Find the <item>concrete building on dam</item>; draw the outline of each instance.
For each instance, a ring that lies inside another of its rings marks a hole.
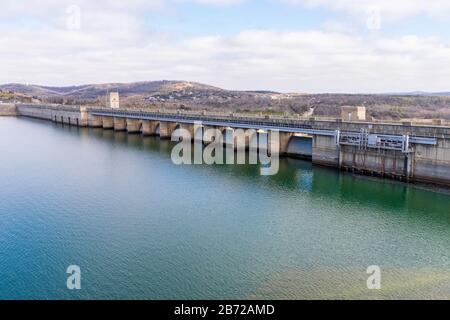
[[[366,119],[366,108],[362,106],[345,106],[341,107],[341,119],[344,121],[365,121]]]
[[[119,92],[110,92],[109,95],[109,104],[110,108],[112,108],[116,109],[120,108]]]
[[[204,140],[204,130],[208,128],[218,128],[223,134],[225,143],[232,144],[235,140],[234,132],[238,129],[255,129],[254,136],[249,138],[261,141],[270,141],[269,136],[273,130],[279,131],[279,154],[288,156],[308,158],[316,165],[328,166],[357,173],[380,176],[407,181],[432,183],[450,186],[450,127],[439,125],[416,125],[410,122],[398,123],[389,123],[371,122],[352,119],[365,115],[365,111],[361,109],[342,109],[342,119],[324,120],[313,118],[298,118],[228,114],[199,113],[174,111],[156,111],[114,108],[101,108],[76,106],[18,104],[0,107],[0,114],[38,118],[69,125],[84,127],[93,127],[127,132],[131,134],[154,135],[162,139],[169,138],[177,128],[187,129],[195,140]],[[194,132],[194,124],[199,122],[203,124]],[[350,112],[351,120],[346,120]]]

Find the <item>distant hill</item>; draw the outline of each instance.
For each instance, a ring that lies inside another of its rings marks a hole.
[[[233,91],[195,82],[162,80],[127,83],[90,84],[76,86],[58,87],[34,85],[14,84],[0,85],[0,100],[15,101],[38,101],[63,104],[72,104],[105,106],[108,91],[119,91],[121,106],[132,108],[164,108],[184,110],[208,110],[273,114],[294,113],[304,115],[322,116],[337,117],[340,113],[340,106],[367,106],[368,115],[378,119],[433,118],[439,118],[450,119],[450,93],[444,92],[438,93],[416,92],[380,94],[323,94],[281,93],[263,90],[243,91]]]
[[[225,110],[251,110],[263,108],[270,110],[271,106],[267,104],[261,105],[261,98],[271,101],[273,96],[281,96],[283,95],[272,91],[233,91],[195,82],[163,80],[159,81],[149,81],[129,83],[92,84],[76,86],[59,87],[17,84],[16,83],[0,85],[0,90],[13,92],[28,95],[45,102],[71,104],[105,105],[107,93],[113,91],[119,91],[122,106],[137,107],[156,106],[172,108],[192,109],[201,108],[206,109],[218,107]]]
[[[90,84],[86,85],[74,86],[58,87],[34,85],[14,84],[16,83],[10,84],[0,85],[0,90],[6,91],[10,91],[38,96],[58,96],[75,97],[83,99],[94,99],[100,96],[104,96],[109,91],[119,91],[123,97],[138,94],[150,94],[158,92],[165,92],[178,91],[187,89],[194,90],[212,90],[221,91],[221,89],[193,82],[179,81],[170,81],[164,80],[162,81],[154,81],[127,83]]]
[[[450,92],[432,92],[418,91],[414,91],[412,92],[408,92],[392,93],[388,93],[383,95],[391,95],[410,96],[431,96],[446,97],[450,97]]]

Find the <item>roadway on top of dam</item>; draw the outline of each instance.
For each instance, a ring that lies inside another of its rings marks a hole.
[[[277,123],[277,125],[269,125],[265,122],[257,119],[252,120],[239,118],[222,118],[200,115],[191,115],[173,114],[175,115],[149,112],[144,112],[101,110],[95,109],[88,112],[92,115],[117,117],[143,120],[147,120],[169,122],[174,122],[190,124],[201,123],[201,125],[218,126],[252,129],[271,130],[277,130],[282,132],[286,132],[321,135],[331,136],[335,136],[336,132],[333,130],[326,130],[314,129],[309,125],[302,125],[294,126],[283,123]]]
[[[201,123],[201,125],[218,126],[262,130],[276,130],[281,132],[298,133],[302,134],[338,137],[340,133],[339,130],[313,129],[311,125],[293,124],[281,119],[236,118],[232,117],[219,117],[200,115],[167,114],[156,112],[134,111],[111,110],[93,108],[89,110],[90,114],[96,116],[105,116],[141,120],[145,120],[169,122],[175,122],[189,124]],[[410,143],[433,145],[437,144],[436,138],[427,137],[409,136]],[[404,137],[400,135],[376,134],[379,136],[397,138]]]

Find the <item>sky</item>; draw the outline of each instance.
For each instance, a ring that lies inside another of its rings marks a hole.
[[[271,90],[283,92],[323,93],[327,92],[367,93],[423,91],[450,91],[450,1],[446,0],[145,0],[2,0],[0,14],[0,83],[24,83],[59,86],[99,83],[164,80],[181,80],[194,81],[234,90]]]

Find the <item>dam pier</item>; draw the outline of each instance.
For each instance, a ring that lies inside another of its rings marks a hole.
[[[313,164],[332,167],[342,170],[369,175],[385,177],[404,181],[432,183],[450,187],[450,127],[439,124],[415,124],[411,122],[394,123],[354,120],[349,112],[349,119],[337,119],[329,120],[313,118],[261,116],[228,113],[200,112],[188,112],[161,110],[148,110],[41,104],[2,104],[0,108],[0,116],[19,116],[43,119],[72,126],[101,128],[137,134],[158,136],[162,139],[170,139],[174,131],[179,128],[188,129],[193,139],[204,141],[204,131],[210,127],[222,131],[226,144],[233,144],[236,138],[234,133],[238,129],[254,129],[254,134],[247,139],[270,143],[268,137],[272,131],[279,131],[279,155],[306,158],[310,158]],[[200,127],[194,130],[196,123],[202,123]]]

